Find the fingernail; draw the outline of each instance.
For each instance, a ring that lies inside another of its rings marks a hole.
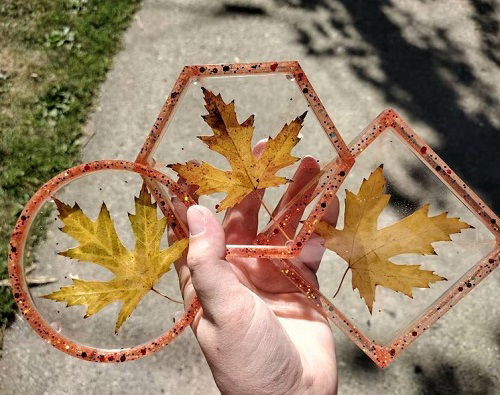
[[[307,155],[303,157],[301,163],[302,167],[306,169],[314,169],[318,168],[319,170],[319,167],[317,159],[311,156]]]
[[[190,207],[187,212],[187,218],[190,234],[190,236],[195,236],[201,233],[205,230],[206,220],[205,211],[199,207],[195,205]]]
[[[299,254],[299,258],[303,263],[310,264],[316,263],[320,262],[326,248],[322,244],[322,238],[315,234],[313,234],[307,242]]]

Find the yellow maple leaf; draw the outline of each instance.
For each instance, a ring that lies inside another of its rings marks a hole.
[[[258,158],[253,154],[251,145],[254,129],[254,115],[250,117],[240,125],[236,117],[234,101],[228,104],[223,101],[220,94],[216,95],[202,87],[208,114],[202,117],[212,129],[213,135],[199,137],[209,148],[224,156],[230,164],[232,171],[223,171],[205,162],[200,164],[191,162],[184,164],[174,164],[169,166],[174,170],[190,184],[199,186],[197,195],[206,195],[218,192],[224,192],[228,195],[216,206],[218,211],[231,207],[240,202],[243,198],[254,190],[281,185],[289,181],[284,177],[276,176],[276,172],[296,162],[299,158],[292,156],[291,151],[300,139],[298,135],[305,117],[306,113],[284,126],[274,139],[269,137],[263,152]]]
[[[151,197],[144,183],[139,196],[135,198],[135,214],[128,215],[135,238],[135,246],[133,251],[128,250],[120,241],[106,205],[102,204],[99,214],[95,222],[88,218],[77,204],[72,207],[54,198],[59,212],[59,217],[63,223],[62,231],[78,241],[79,246],[58,253],[70,258],[97,264],[104,267],[116,275],[111,281],[90,281],[73,279],[73,285],[64,287],[43,297],[47,299],[66,302],[67,306],[78,305],[87,305],[86,317],[94,314],[109,304],[118,301],[123,301],[115,326],[116,333],[131,314],[145,294],[150,291],[162,275],[169,271],[172,263],[181,257],[188,244],[187,239],[177,241],[164,250],[160,250],[160,242],[167,223],[166,218],[157,219],[156,203],[151,203]]]
[[[348,263],[348,267],[352,272],[352,288],[358,289],[370,312],[372,312],[375,295],[375,287],[379,285],[412,297],[412,288],[429,288],[429,284],[446,279],[428,270],[421,270],[419,265],[400,265],[390,262],[389,258],[402,254],[414,253],[423,255],[436,254],[431,243],[439,241],[450,241],[450,235],[471,227],[457,218],[448,218],[445,212],[432,217],[428,216],[429,205],[427,204],[395,224],[386,227],[379,230],[377,226],[377,219],[389,202],[390,195],[383,194],[385,182],[381,165],[363,182],[357,195],[346,190],[344,228],[340,231],[324,221],[318,222],[314,231],[325,239],[325,247],[335,252]]]

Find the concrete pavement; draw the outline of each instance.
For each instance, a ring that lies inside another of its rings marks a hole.
[[[86,127],[90,138],[83,151],[83,161],[114,158],[133,160],[183,65],[197,63],[252,62],[272,60],[299,60],[345,140],[349,141],[386,107],[395,107],[430,145],[443,152],[446,160],[483,193],[487,201],[498,204],[498,180],[489,175],[498,163],[482,166],[491,155],[490,130],[500,124],[494,97],[498,98],[499,79],[484,22],[490,15],[478,14],[475,2],[423,2],[399,1],[370,10],[374,20],[369,24],[361,2],[346,4],[325,1],[301,2],[286,1],[238,3],[230,2],[146,0],[125,35],[123,51],[119,53],[97,100],[96,109]],[[341,394],[396,393],[407,394],[430,393],[498,393],[500,389],[500,310],[497,300],[500,277],[498,272],[493,274],[426,333],[386,370],[379,370],[335,328]],[[192,334],[188,331],[167,348],[148,358],[117,365],[93,364],[72,358],[46,345],[21,318],[5,334],[3,357],[0,361],[0,394],[105,394],[126,393],[209,394],[217,392],[207,365]],[[48,243],[40,247],[38,258],[43,273],[44,262],[54,255],[50,235]],[[461,146],[462,160],[454,144],[465,133],[469,133],[470,144]],[[453,124],[455,135],[443,126],[447,118]],[[377,40],[377,29],[385,35],[386,45]],[[431,65],[408,62],[418,60],[423,56]],[[404,64],[406,74],[390,62]],[[454,124],[453,118],[461,120],[465,130]],[[388,61],[388,50],[394,58]],[[373,28],[373,38],[367,34]]]

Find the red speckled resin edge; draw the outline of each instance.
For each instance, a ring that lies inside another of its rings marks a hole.
[[[15,300],[22,314],[31,326],[47,343],[68,354],[85,360],[97,362],[121,362],[141,358],[158,350],[168,344],[190,325],[200,307],[198,299],[194,299],[181,318],[172,328],[157,338],[147,343],[130,348],[115,350],[105,350],[81,345],[61,335],[56,331],[41,317],[34,304],[25,281],[22,257],[30,226],[38,211],[47,200],[61,187],[78,178],[103,170],[118,170],[135,172],[150,182],[153,180],[167,188],[188,206],[194,204],[193,200],[173,181],[165,175],[155,170],[137,163],[117,160],[101,160],[71,168],[56,176],[42,186],[33,196],[25,206],[15,226],[9,246],[8,259],[9,276]],[[170,224],[176,221],[182,226],[175,226],[174,230],[177,238],[187,238],[186,227],[169,211],[168,219]],[[151,190],[161,208],[171,205],[170,200],[159,200],[157,190]]]
[[[438,156],[397,114],[394,110],[388,109],[381,113],[362,133],[351,146],[350,150],[356,158],[379,136],[388,128],[392,128],[402,139],[406,144],[433,172],[470,210],[496,237],[495,247],[469,270],[445,293],[439,298],[417,319],[411,324],[389,345],[383,345],[377,344],[366,336],[339,310],[320,292],[308,281],[304,278],[291,261],[285,259],[272,261],[280,268],[282,273],[304,293],[319,309],[323,310],[330,321],[334,324],[376,363],[379,367],[384,368],[394,361],[415,339],[425,331],[494,270],[499,265],[500,255],[500,241],[499,218],[484,203]]]

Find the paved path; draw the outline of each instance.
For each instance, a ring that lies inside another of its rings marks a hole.
[[[229,2],[187,1],[170,2],[146,0],[126,34],[124,50],[116,56],[114,66],[102,87],[95,112],[89,121],[87,129],[91,138],[83,151],[83,160],[115,158],[133,159],[182,66],[193,63],[214,63],[298,59],[347,142],[355,137],[377,114],[387,107],[395,107],[430,144],[437,149],[494,203],[499,180],[489,175],[498,163],[490,153],[494,137],[490,131],[500,124],[494,98],[498,96],[498,76],[495,72],[494,36],[488,40],[484,32],[494,15],[484,11],[480,19],[474,12],[475,1],[457,3],[452,1],[427,2],[395,1],[398,5],[379,7],[359,2],[332,5],[327,0],[307,2],[309,7],[286,7],[286,0],[273,3],[255,2],[245,8]],[[388,369],[380,371],[336,329],[337,348],[341,393],[492,393],[500,391],[500,309],[497,301],[500,273],[494,273],[425,334]],[[93,364],[71,358],[49,347],[35,335],[20,318],[5,334],[3,358],[0,362],[0,394],[94,394],[218,393],[192,333],[188,332],[163,351],[139,361],[115,365]],[[39,259],[53,255],[49,245],[40,247]],[[409,179],[409,188],[419,186],[418,181]],[[469,143],[464,145],[463,136],[468,133]]]

